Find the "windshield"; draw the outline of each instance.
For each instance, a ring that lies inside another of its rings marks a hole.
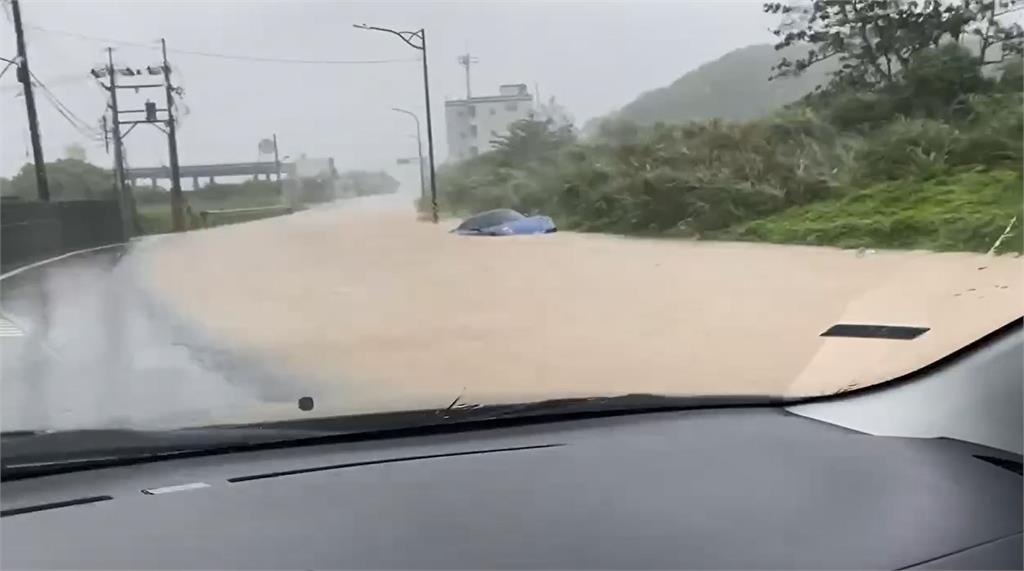
[[[1022,76],[1020,8],[993,1],[921,2],[702,1],[658,2],[103,2],[5,2],[0,73],[2,232],[0,330],[3,432],[101,428],[165,429],[623,396],[792,398],[830,395],[883,383],[932,364],[1022,316]],[[452,230],[493,226],[526,216],[530,219],[489,233]]]

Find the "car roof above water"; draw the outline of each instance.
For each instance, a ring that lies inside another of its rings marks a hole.
[[[495,226],[517,220],[525,218],[523,214],[511,209],[494,209],[474,215],[464,220],[457,228],[457,230],[476,230]]]

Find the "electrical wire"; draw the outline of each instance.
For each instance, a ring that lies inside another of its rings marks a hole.
[[[247,61],[262,63],[299,64],[324,65],[365,65],[395,63],[403,63],[420,61],[416,58],[359,60],[335,59],[316,59],[256,56],[237,54],[232,54],[168,47],[167,51],[172,53],[227,60]],[[52,29],[30,24],[26,26],[32,29],[43,32],[114,45],[128,46],[155,50],[161,47],[157,45],[89,35],[69,31]]]
[[[91,140],[95,140],[103,137],[101,132],[82,119],[63,103],[34,73],[30,72],[31,77],[34,85],[38,86],[45,96],[58,112],[63,117],[82,135]]]
[[[62,102],[58,97],[33,75],[34,83],[37,87],[41,88],[44,94],[51,103],[68,119],[84,129],[98,133],[98,131],[85,121],[83,120]]]
[[[73,117],[68,114],[51,100],[50,101],[51,103],[60,115],[81,135],[91,141],[95,141],[102,140],[102,136],[97,132],[87,130],[77,123]]]

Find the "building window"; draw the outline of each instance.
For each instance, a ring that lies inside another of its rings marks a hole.
[[[518,107],[518,106],[517,102],[512,101],[514,102],[506,102],[505,105],[505,110],[508,111],[512,112],[517,111]]]
[[[470,146],[469,149],[470,156],[476,156],[479,154],[479,150],[477,146]]]
[[[489,114],[492,116],[496,115],[496,110],[493,108],[492,107],[489,111]]]
[[[478,137],[478,129],[476,125],[470,125],[470,136],[474,138]]]
[[[468,107],[467,105],[467,110],[468,116],[472,118],[477,116],[476,115],[476,110],[475,106],[471,105],[469,105]]]

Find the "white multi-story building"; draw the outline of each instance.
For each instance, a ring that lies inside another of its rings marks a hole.
[[[462,160],[485,152],[491,148],[491,141],[497,137],[508,133],[508,126],[513,122],[531,117],[533,113],[533,99],[525,84],[500,85],[499,95],[445,101],[446,128],[448,147],[448,160],[453,161]]]

